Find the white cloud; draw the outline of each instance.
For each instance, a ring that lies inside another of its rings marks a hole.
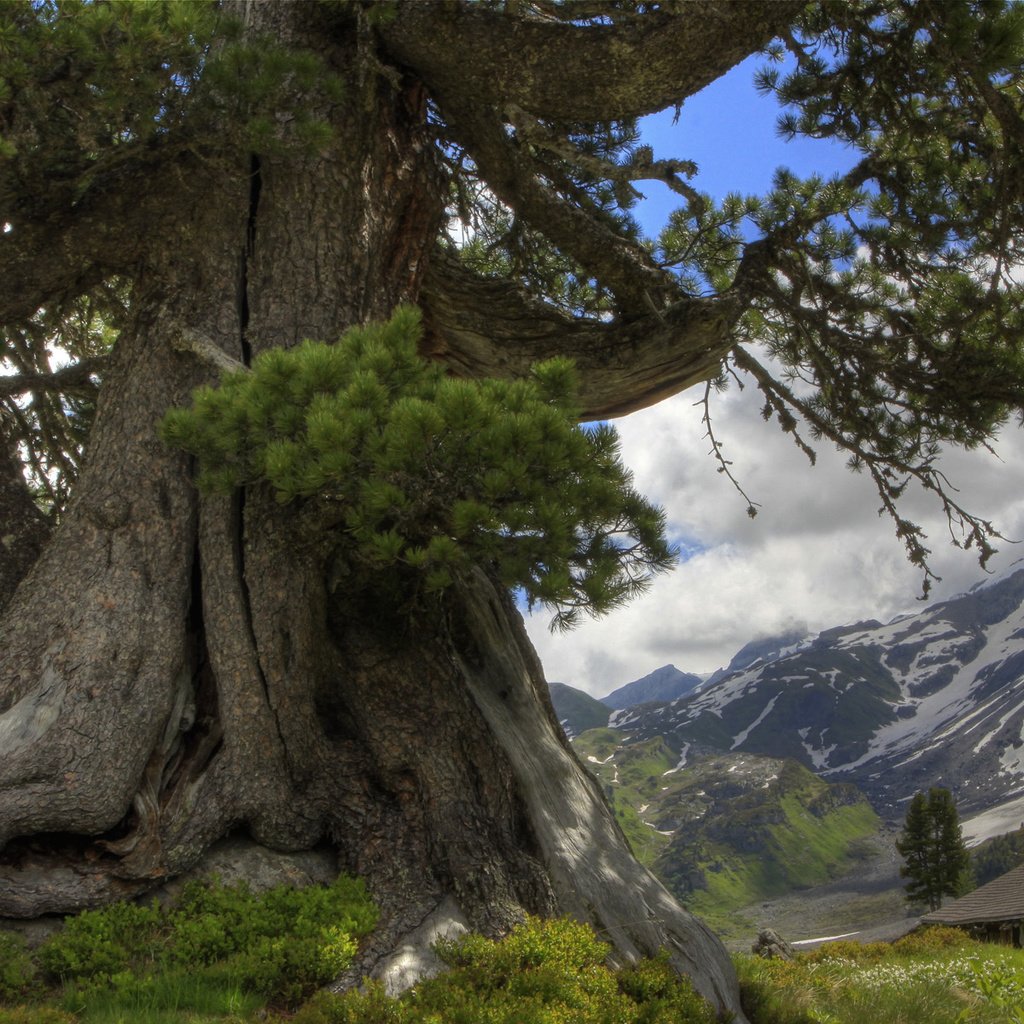
[[[818,463],[814,468],[775,424],[762,421],[754,388],[713,397],[714,430],[740,484],[761,509],[753,521],[746,514],[746,504],[709,455],[698,403],[703,393],[702,386],[618,422],[625,461],[633,470],[639,490],[666,507],[672,534],[697,547],[697,554],[654,583],[649,593],[627,607],[565,635],[547,632],[548,615],[541,609],[528,619],[528,628],[549,676],[599,695],[670,662],[685,671],[706,672],[721,666],[748,640],[802,625],[815,631],[867,618],[885,619],[916,608],[922,577],[907,561],[890,519],[878,515],[879,500],[869,477],[847,471],[844,456],[818,444]],[[1008,537],[1024,538],[1024,434],[1013,425],[1005,430],[999,446],[1001,462],[985,452],[949,452],[943,463],[966,508],[990,519]],[[934,571],[944,578],[933,587],[932,599],[949,596],[984,578],[974,553],[953,548],[942,512],[932,497],[908,492],[903,513],[927,529]],[[996,569],[1024,556],[1024,545],[1003,544],[990,565]]]

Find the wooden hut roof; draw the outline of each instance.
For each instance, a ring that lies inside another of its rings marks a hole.
[[[921,922],[927,924],[965,925],[977,923],[1024,919],[1024,865],[1021,865],[950,904],[922,917]]]

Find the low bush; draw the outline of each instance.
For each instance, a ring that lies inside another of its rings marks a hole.
[[[159,934],[163,918],[160,909],[156,905],[148,907],[121,901],[100,910],[87,910],[67,919],[63,929],[44,943],[39,952],[39,960],[44,970],[61,982],[112,977],[119,973],[153,962],[161,946]]]
[[[343,876],[330,886],[299,889],[283,886],[257,896],[245,885],[226,887],[215,881],[188,884],[173,910],[124,902],[68,918],[63,929],[41,946],[34,959],[13,937],[0,935],[0,1002],[22,1001],[39,988],[39,974],[63,989],[63,1009],[91,1017],[116,1019],[127,1011],[136,1019],[166,1011],[223,1014],[252,1011],[264,1004],[293,1008],[343,971],[353,959],[359,938],[373,930],[378,914],[360,882]]]
[[[839,940],[825,943],[801,955],[801,960],[806,963],[817,963],[840,960],[851,963],[862,964],[876,962],[892,955],[893,948],[891,944],[882,942],[868,943],[859,943],[847,940]]]
[[[25,998],[33,993],[39,986],[38,970],[23,939],[18,935],[0,931],[0,1002],[12,1002]]]
[[[338,996],[319,992],[295,1016],[292,1024],[606,1024],[712,1024],[717,1018],[705,1001],[671,968],[666,959],[646,960],[616,973],[604,964],[610,949],[586,926],[569,920],[543,921],[531,918],[500,942],[475,935],[439,944],[438,951],[451,970],[424,983],[397,999],[386,997],[379,985]]]
[[[894,942],[892,948],[894,953],[910,956],[932,954],[936,952],[978,947],[978,943],[963,930],[958,928],[945,926],[929,926],[910,933]]]

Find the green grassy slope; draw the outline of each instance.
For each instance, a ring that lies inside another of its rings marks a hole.
[[[721,925],[735,909],[842,876],[865,854],[865,841],[877,831],[880,820],[863,797],[853,786],[828,784],[794,761],[747,754],[706,753],[688,756],[683,770],[678,770],[680,759],[660,737],[634,742],[623,732],[606,728],[587,731],[573,741],[583,761],[602,783],[620,823],[639,859],[652,868],[674,893],[697,912]]]
[[[607,724],[611,709],[600,701],[586,693],[568,685],[556,682],[549,685],[552,703],[567,735],[571,737],[590,729],[603,727]]]

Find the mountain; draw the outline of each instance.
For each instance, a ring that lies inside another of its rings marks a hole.
[[[682,672],[671,665],[666,665],[641,678],[626,684],[600,699],[596,699],[583,691],[563,683],[550,683],[549,688],[555,711],[567,736],[571,739],[585,731],[607,725],[610,711],[648,702],[665,702],[689,693],[702,684],[702,677]]]
[[[879,812],[901,820],[906,802],[917,790],[940,784],[952,790],[962,814],[990,807],[1024,791],[1024,568],[1020,567],[958,596],[882,625],[877,620],[839,627],[759,655],[749,665],[731,671],[696,692],[664,704],[615,710],[608,724],[638,740],[659,736],[676,752],[690,745],[722,751],[741,751],[797,760],[830,781],[853,782],[862,789]]]
[[[602,703],[613,709],[622,709],[635,705],[650,702],[663,702],[670,701],[689,693],[702,684],[703,680],[700,676],[689,673],[682,672],[671,664],[662,667],[637,680],[626,684],[601,698]]]
[[[794,647],[810,636],[806,629],[788,631],[781,635],[759,638],[749,642],[734,655],[727,667],[716,671],[706,681],[710,685],[732,673],[752,667],[759,661],[765,663],[775,660],[790,648]]]
[[[578,754],[603,787],[636,855],[682,900],[727,934],[742,924],[734,911],[789,892],[833,880],[869,856],[880,822],[863,795],[851,784],[829,784],[793,760],[750,755],[673,750],[660,736],[640,741],[614,729],[602,728],[583,733],[573,741]]]
[[[558,718],[569,740],[587,730],[607,726],[610,710],[607,705],[586,693],[568,685],[556,682],[549,684],[550,695]]]

